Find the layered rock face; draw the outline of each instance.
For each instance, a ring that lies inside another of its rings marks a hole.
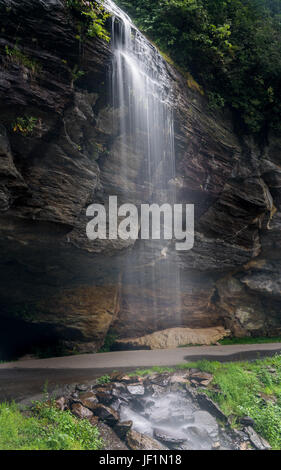
[[[238,336],[266,334],[277,335],[281,328],[279,305],[281,293],[280,273],[281,215],[281,172],[280,137],[269,136],[267,143],[260,147],[251,140],[236,135],[227,116],[209,113],[205,97],[188,86],[185,79],[171,67],[167,65],[174,90],[174,106],[176,145],[176,177],[172,183],[176,187],[178,203],[195,203],[196,233],[194,249],[188,252],[176,252],[172,243],[167,249],[166,256],[153,257],[148,243],[144,260],[140,240],[135,243],[118,240],[90,242],[86,236],[86,208],[93,202],[105,203],[110,195],[121,195],[124,185],[129,188],[128,201],[145,202],[148,189],[141,176],[146,156],[128,149],[130,165],[126,174],[127,182],[120,172],[120,134],[117,119],[124,110],[112,108],[107,85],[112,53],[109,45],[98,39],[79,40],[79,21],[62,0],[0,0],[1,17],[0,60],[0,248],[1,258],[0,313],[2,318],[53,328],[54,333],[70,350],[95,351],[101,347],[109,330],[116,330],[120,338],[136,337],[173,327],[204,328],[223,326]],[[140,287],[136,281],[138,272],[149,275],[151,268],[155,274],[155,286]],[[166,269],[167,257],[180,268],[180,285],[173,285],[173,274]],[[179,288],[180,303],[176,306],[171,303],[169,289]],[[21,129],[15,125],[23,122]]]

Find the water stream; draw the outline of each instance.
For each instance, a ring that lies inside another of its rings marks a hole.
[[[175,201],[175,191],[173,183],[175,171],[174,125],[172,104],[173,94],[166,63],[158,51],[140,32],[134,25],[129,17],[110,0],[104,0],[104,7],[112,13],[112,37],[113,59],[111,71],[110,84],[113,108],[119,111],[118,115],[119,133],[119,155],[122,186],[121,198],[127,203],[136,203],[135,194],[131,196],[131,182],[134,175],[134,161],[132,157],[138,155],[142,162],[142,167],[136,182],[138,189],[139,202],[162,204],[167,203],[173,205]],[[139,287],[140,297],[137,304],[141,305],[148,301],[147,296],[141,294],[147,287],[153,294],[149,301],[149,307],[156,320],[161,301],[158,294],[166,288],[168,279],[170,290],[170,305],[178,315],[180,311],[180,301],[179,290],[180,279],[178,267],[169,259],[169,253],[171,242],[165,241],[162,232],[160,240],[150,240],[142,243],[138,253],[140,264],[149,268],[141,267],[134,277],[134,284]]]

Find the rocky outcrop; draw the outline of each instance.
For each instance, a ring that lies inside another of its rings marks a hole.
[[[214,344],[230,334],[230,332],[219,326],[220,327],[206,328],[198,328],[194,329],[186,328],[174,328],[157,332],[138,338],[124,339],[116,341],[114,345],[113,344],[114,349],[171,349],[187,345],[196,345],[200,344],[209,345]]]
[[[105,203],[110,195],[122,195],[121,187],[127,187],[129,201],[144,201],[147,189],[141,175],[146,156],[128,150],[130,166],[125,176],[120,174],[120,138],[117,123],[121,110],[112,108],[107,87],[107,75],[111,57],[110,45],[96,38],[79,41],[77,17],[66,7],[64,0],[0,0],[1,17],[0,68],[0,248],[1,258],[0,314],[3,319],[21,320],[41,328],[52,327],[53,334],[71,351],[94,351],[100,348],[111,327],[123,338],[137,337],[174,327],[197,328],[225,327],[237,336],[279,334],[281,329],[280,312],[281,180],[280,137],[271,135],[263,145],[258,145],[251,139],[235,135],[229,116],[210,113],[203,95],[189,88],[183,76],[167,65],[174,90],[177,177],[171,183],[177,188],[177,202],[196,204],[196,235],[194,249],[189,252],[176,253],[172,244],[167,247],[166,256],[156,256],[148,243],[144,260],[140,241],[134,244],[118,240],[91,242],[86,237],[86,207],[93,202]],[[175,285],[174,274],[167,269],[167,258],[180,268],[180,282]],[[25,118],[27,129],[20,131],[15,125],[19,118]],[[155,290],[149,284],[152,266],[157,281]],[[174,290],[178,288],[178,302],[171,301]],[[140,270],[143,274],[143,285],[138,282]],[[76,80],[76,70],[85,72]]]
[[[186,371],[168,372],[162,374],[156,373],[142,377],[125,376],[119,373],[115,373],[108,377],[109,383],[101,385],[99,380],[83,385],[74,385],[70,390],[67,386],[63,391],[63,395],[54,402],[59,409],[70,410],[78,419],[87,419],[91,425],[96,426],[105,440],[106,449],[118,450],[126,448],[132,450],[251,450],[249,449],[270,450],[270,445],[254,430],[255,422],[249,417],[244,417],[241,421],[242,429],[238,431],[233,426],[236,419],[227,417],[215,402],[202,392],[202,388],[206,389],[213,379],[213,375],[196,369],[184,370]],[[103,389],[103,395],[107,395],[107,407],[100,398]]]

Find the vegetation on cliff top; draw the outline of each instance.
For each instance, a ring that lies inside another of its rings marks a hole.
[[[100,3],[94,1],[82,0],[66,0],[66,6],[73,11],[77,13],[80,18],[78,25],[78,34],[76,39],[83,40],[84,36],[93,37],[97,37],[108,42],[110,41],[110,37],[106,28],[106,22],[110,15],[103,7]]]
[[[131,15],[138,26],[148,36],[183,69],[189,70],[205,89],[209,98],[210,107],[217,108],[230,106],[241,123],[245,131],[253,133],[266,132],[270,129],[281,130],[281,89],[280,85],[281,75],[281,2],[276,0],[117,0],[119,5]]]

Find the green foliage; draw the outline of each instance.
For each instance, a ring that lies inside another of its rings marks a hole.
[[[110,15],[103,7],[100,3],[83,0],[67,0],[66,4],[68,8],[73,10],[80,15],[81,19],[80,23],[78,25],[78,30],[79,34],[75,37],[79,40],[83,39],[84,34],[88,37],[97,37],[107,42],[111,41],[110,40],[110,36],[106,28],[106,22]]]
[[[27,68],[34,74],[40,72],[41,68],[41,67],[36,60],[32,59],[26,55],[16,46],[12,49],[10,49],[6,44],[5,48],[5,52],[10,61],[12,61],[17,64]]]
[[[79,69],[79,66],[76,64],[73,68],[71,72],[72,77],[72,81],[75,82],[83,76],[85,75],[85,72]]]
[[[5,403],[0,404],[0,450],[97,450],[102,448],[102,444],[97,428],[92,426],[87,420],[79,420],[72,415],[69,411],[62,411],[57,409],[53,404],[37,402],[31,412],[25,414],[21,413],[17,405]]]
[[[97,383],[101,385],[107,384],[111,382],[111,377],[109,375],[105,375],[103,376],[102,376],[97,379]]]
[[[32,133],[35,127],[38,122],[38,118],[36,118],[32,116],[26,116],[22,117],[17,117],[15,122],[13,123],[12,128],[14,132],[19,133],[26,137]]]
[[[209,105],[210,109],[214,109],[215,110],[219,109],[224,108],[225,104],[225,100],[224,99],[219,93],[213,92],[209,92],[208,95]]]
[[[112,346],[118,338],[118,335],[116,331],[115,330],[111,330],[107,335],[104,341],[104,343],[102,347],[98,352],[101,353],[110,352],[112,347]]]
[[[244,131],[253,133],[266,132],[270,127],[281,131],[281,89],[280,85],[281,69],[281,49],[280,45],[281,23],[281,1],[275,0],[118,0],[118,2],[134,19],[139,28],[155,42],[157,46],[170,56],[173,61],[184,70],[191,71],[195,78],[203,88],[208,91],[209,104],[212,109],[221,108],[226,105],[231,107],[240,121]]]

